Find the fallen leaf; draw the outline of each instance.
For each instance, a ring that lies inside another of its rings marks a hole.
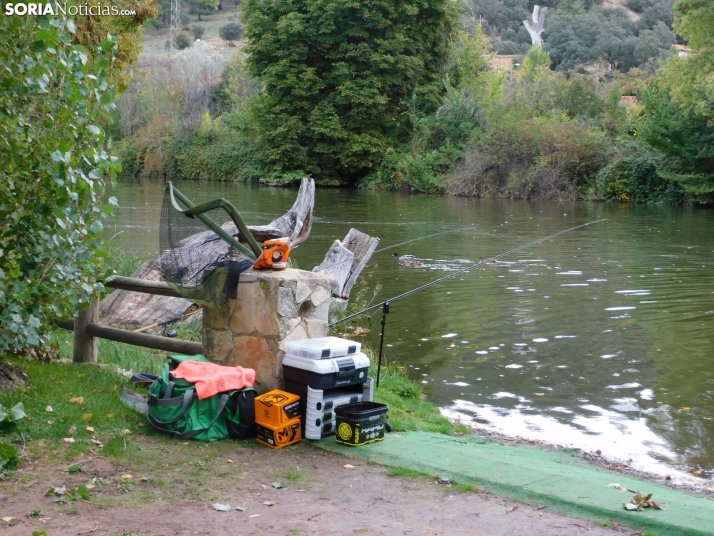
[[[91,426],[86,426],[86,430],[90,432],[94,432],[95,430],[95,428]]]
[[[73,438],[63,438],[63,441],[67,443],[74,443],[75,441],[75,439]]]
[[[687,412],[691,410],[691,408],[689,407],[682,407],[681,410]]]
[[[276,504],[272,501],[264,501],[264,503],[263,504],[267,506],[272,506]]]
[[[52,412],[54,411],[52,407],[48,405],[45,409],[46,412]]]
[[[125,479],[132,479],[133,477],[133,476],[129,474],[126,474],[122,475],[122,478]]]
[[[235,463],[235,461],[230,459],[229,459],[227,460],[226,461],[226,462],[231,464]]]
[[[219,511],[228,512],[232,510],[231,506],[226,504],[214,503],[212,506],[214,510]]]
[[[350,469],[355,467],[351,464],[346,464],[342,467],[349,469]]]
[[[83,415],[83,421],[87,422],[91,419],[92,415],[93,414],[86,413],[84,414]]]
[[[584,394],[588,395],[592,395],[592,393],[590,392],[584,392]]]
[[[12,521],[13,518],[11,517],[1,517],[2,521],[8,522]]]
[[[693,471],[693,474],[696,475],[701,475],[702,473],[702,471],[698,470],[697,471]]]
[[[536,393],[533,393],[537,396],[544,396],[544,393],[542,392],[538,393],[537,391]]]
[[[76,490],[77,492],[83,500],[88,501],[90,500],[90,496],[87,487],[84,485],[79,485]]]
[[[69,400],[69,403],[84,404],[84,398],[82,397],[74,397]]]
[[[273,482],[275,483],[272,483],[273,488],[278,489],[284,488],[285,487],[282,483],[278,482]]]
[[[248,510],[248,507],[242,506],[238,506],[234,508],[236,509],[235,510],[243,512]]]
[[[127,429],[123,429],[125,430],[122,430],[121,435],[127,435],[132,433],[131,430]]]
[[[54,425],[54,421],[50,420],[49,421],[48,419],[47,424],[51,426],[52,425]]]
[[[69,434],[75,434],[77,430],[76,426],[74,425],[72,425],[68,431]]]

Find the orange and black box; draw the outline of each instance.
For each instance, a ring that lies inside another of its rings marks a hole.
[[[256,424],[257,433],[256,437],[257,441],[266,445],[274,449],[278,449],[298,442],[302,439],[301,421],[299,417],[284,424],[276,426],[258,421]]]
[[[300,406],[300,397],[301,396],[276,389],[255,398],[255,419],[257,424],[280,427],[293,420],[301,417]]]

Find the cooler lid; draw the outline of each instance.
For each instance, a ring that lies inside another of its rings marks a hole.
[[[284,343],[285,352],[290,355],[300,357],[315,359],[321,359],[358,354],[361,349],[361,343],[337,337],[324,337],[320,338],[308,339],[294,341],[288,341]]]

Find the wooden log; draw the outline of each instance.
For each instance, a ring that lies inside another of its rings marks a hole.
[[[110,325],[121,326],[132,329],[140,328],[148,325],[182,316],[194,304],[183,298],[166,295],[140,293],[127,290],[117,290],[100,303],[100,313],[103,317],[103,323]],[[168,286],[162,279],[158,253],[146,262],[133,274],[131,279],[139,279]]]
[[[199,342],[171,338],[123,330],[97,323],[93,323],[86,326],[86,333],[93,337],[97,337],[105,339],[132,345],[189,355],[203,354],[203,345]]]
[[[348,299],[354,284],[379,244],[380,239],[376,237],[372,237],[353,228],[352,227],[342,243],[351,251],[354,252],[354,259],[351,265],[349,275],[342,288],[341,295],[342,298]]]
[[[98,341],[91,334],[87,333],[86,328],[90,324],[98,322],[99,312],[99,300],[98,293],[94,293],[91,298],[88,304],[80,309],[74,321],[73,363],[97,363]]]
[[[352,263],[354,259],[354,253],[346,248],[340,240],[335,240],[325,256],[323,262],[312,270],[312,271],[328,277],[332,282],[332,294],[336,296],[342,296],[342,289],[350,274]]]
[[[67,330],[72,331],[74,330],[74,319],[70,319],[68,320],[58,320],[54,321],[54,324],[59,327]]]
[[[173,287],[162,281],[153,281],[129,277],[115,276],[110,280],[104,283],[104,286],[111,288],[163,296],[182,297]]]
[[[331,247],[322,263],[313,270],[329,277],[334,280],[333,294],[345,299],[349,299],[350,292],[369,259],[379,244],[379,238],[370,236],[355,229],[351,228],[343,241],[336,240]]]
[[[160,254],[156,254],[139,268],[130,278],[113,278],[111,286],[125,290],[118,290],[102,301],[100,308],[104,323],[135,329],[182,316],[192,305],[191,301],[178,297],[178,293],[167,292],[160,295],[152,290],[152,295],[130,292],[129,285],[115,286],[128,279],[136,279],[158,282],[170,289],[172,288],[163,281]],[[305,178],[302,182],[295,202],[288,212],[267,225],[247,227],[259,242],[272,238],[288,237],[292,249],[297,247],[307,239],[311,230],[314,203],[315,187],[313,180]],[[227,257],[230,247],[210,230],[187,237],[179,246],[201,252],[202,257],[221,259]],[[222,224],[223,229],[240,239],[238,230],[232,220]],[[200,270],[202,266],[185,268],[189,270]],[[148,286],[154,291],[165,287],[154,287]],[[176,258],[185,257],[179,253]]]

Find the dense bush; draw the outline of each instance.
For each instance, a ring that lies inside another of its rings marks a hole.
[[[202,38],[205,33],[205,27],[201,25],[194,25],[191,27],[191,31],[195,40],[197,40]]]
[[[232,22],[224,25],[219,28],[219,36],[223,39],[227,41],[232,44],[232,42],[241,39],[243,35],[243,27],[240,23],[236,22]]]
[[[498,198],[541,199],[579,199],[589,191],[598,172],[608,162],[609,144],[604,136],[590,130],[579,121],[564,121],[543,117],[525,120],[519,115],[505,111],[490,119],[498,124],[481,135],[473,144],[448,184],[448,191],[452,194]]]
[[[658,172],[658,168],[662,163],[663,157],[654,151],[650,147],[631,138],[624,137],[617,140],[617,152],[611,156],[608,164],[599,171],[594,187],[593,196],[598,199],[625,202],[670,203],[681,203],[685,198],[684,192],[676,182],[663,178]]]
[[[175,37],[174,42],[175,46],[180,50],[186,49],[191,46],[191,42],[189,34],[186,32],[181,32]]]

